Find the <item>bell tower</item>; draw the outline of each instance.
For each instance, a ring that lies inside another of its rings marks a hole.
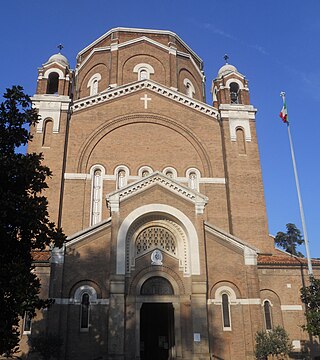
[[[213,106],[219,109],[226,180],[228,205],[229,227],[232,234],[240,238],[251,242],[262,252],[272,252],[272,242],[268,240],[268,229],[263,186],[256,132],[255,119],[256,109],[250,103],[248,80],[238,71],[236,67],[228,63],[228,56],[225,56],[226,64],[221,67],[216,78],[212,83]]]
[[[28,146],[28,152],[34,152],[43,153],[44,157],[44,163],[49,167],[52,172],[52,178],[48,180],[49,188],[46,193],[49,203],[50,218],[60,226],[61,198],[63,182],[63,170],[65,161],[67,141],[67,133],[68,121],[70,113],[70,106],[72,98],[72,85],[73,73],[66,57],[59,52],[51,56],[38,70],[37,88],[36,93],[32,98],[33,105],[38,111],[40,119],[32,131],[33,135],[33,139]],[[60,52],[63,45],[59,45]]]

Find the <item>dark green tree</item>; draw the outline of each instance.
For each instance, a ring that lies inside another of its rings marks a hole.
[[[306,309],[305,313],[307,324],[303,326],[304,330],[308,331],[311,335],[316,336],[320,336],[320,280],[310,276],[310,285],[305,287],[301,288],[300,293],[301,291],[301,299],[304,304]]]
[[[290,342],[289,337],[285,329],[280,326],[278,326],[270,331],[261,331],[257,332],[256,337],[256,342],[255,353],[256,359],[261,360],[267,360],[269,355],[271,355],[277,359],[282,359],[288,355],[292,350],[292,346]]]
[[[300,245],[304,243],[304,240],[299,229],[297,228],[295,224],[289,223],[286,226],[287,231],[286,233],[282,232],[278,232],[275,238],[275,244],[293,255],[303,257],[303,254],[301,252],[297,251],[297,245]]]
[[[37,112],[32,108],[30,98],[24,94],[22,87],[14,86],[3,95],[3,101],[0,105],[0,239],[1,243],[0,262],[0,355],[14,353],[17,349],[19,338],[19,320],[26,314],[34,316],[35,310],[47,306],[50,301],[39,298],[40,282],[33,270],[32,251],[45,249],[52,245],[61,246],[66,239],[61,229],[57,229],[54,223],[49,220],[47,208],[47,200],[43,193],[47,187],[46,178],[52,175],[49,168],[42,165],[42,155],[34,153],[22,154],[16,152],[17,147],[25,146],[31,138],[29,130],[38,120]]]

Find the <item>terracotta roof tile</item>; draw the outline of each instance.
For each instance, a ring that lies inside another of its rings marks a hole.
[[[50,259],[51,255],[50,251],[46,251],[46,250],[44,251],[32,251],[32,257],[34,262],[48,262]]]
[[[258,264],[274,264],[274,265],[278,264],[299,265],[304,264],[302,265],[307,265],[307,260],[308,259],[299,257],[283,254],[279,255],[259,255],[258,258]],[[318,266],[320,266],[320,260],[312,259],[312,264]]]

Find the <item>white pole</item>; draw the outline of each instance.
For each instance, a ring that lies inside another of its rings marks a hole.
[[[291,136],[289,121],[287,121],[287,126],[290,145],[291,154],[294,172],[295,179],[298,198],[299,203],[300,213],[303,231],[304,236],[304,240],[306,251],[308,266],[308,270],[309,276],[313,276],[313,272],[311,258],[309,248],[309,244],[308,240],[304,214],[301,195],[299,182],[296,164],[294,152],[293,144]],[[284,91],[279,94],[282,98],[285,105],[286,107],[285,95]]]

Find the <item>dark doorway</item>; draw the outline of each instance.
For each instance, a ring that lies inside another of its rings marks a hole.
[[[140,352],[141,360],[167,360],[173,358],[174,340],[174,312],[172,303],[143,303],[140,314]]]

